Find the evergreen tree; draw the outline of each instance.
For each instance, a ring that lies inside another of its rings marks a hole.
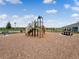
[[[12,27],[11,28],[11,23],[9,21],[6,26],[6,29],[11,29]]]

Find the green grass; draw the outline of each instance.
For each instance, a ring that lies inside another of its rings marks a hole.
[[[25,29],[23,28],[14,28],[8,29],[4,28],[0,28],[0,32],[11,31],[19,31]]]
[[[49,32],[62,32],[62,29],[60,28],[46,28],[46,31]]]

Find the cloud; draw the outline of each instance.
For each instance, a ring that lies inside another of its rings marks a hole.
[[[52,27],[57,28],[62,27],[68,24],[68,22],[67,21],[63,21],[58,19],[51,19],[47,20],[44,24],[45,24],[45,27]]]
[[[23,11],[27,11],[27,9],[23,9]]]
[[[1,24],[0,22],[0,27],[5,27],[8,21],[9,22],[10,20],[12,27],[15,27],[15,21],[16,23],[16,27],[25,27],[29,24],[27,23],[31,23],[32,21],[37,19],[37,16],[32,14],[28,15],[22,15],[24,16],[16,15],[11,15],[4,14],[0,15],[0,20]],[[58,19],[54,20],[56,19],[51,19],[47,20],[44,20],[44,25],[47,27],[58,27],[65,26],[67,24],[74,23],[72,22],[78,21],[78,19],[74,20],[70,19],[72,20],[67,21],[64,19],[65,20]],[[75,13],[71,16],[74,17],[79,17],[79,14]]]
[[[71,7],[70,4],[64,4],[65,9],[66,8],[70,8]]]
[[[75,11],[79,11],[79,7],[71,7],[71,9]]]
[[[37,16],[30,14],[31,15],[26,15],[22,16],[14,15],[12,16],[13,22],[12,20],[13,23],[16,22],[18,27],[25,27],[29,24],[27,23],[30,23],[35,20],[36,20]]]
[[[3,14],[1,15],[0,16],[0,27],[1,27],[5,26],[6,22],[10,19],[9,18],[7,14]]]
[[[4,19],[8,18],[8,15],[6,14],[2,14],[1,16],[0,14],[0,19],[4,20]]]
[[[6,5],[5,4],[4,0],[0,0],[0,4],[2,5]]]
[[[19,16],[17,15],[13,15],[12,18],[19,18]]]
[[[79,14],[77,13],[75,13],[71,15],[73,17],[74,21],[79,21]]]
[[[54,0],[53,3],[54,4],[56,4],[56,1]]]
[[[51,14],[55,14],[59,11],[55,9],[49,9],[51,10],[47,10],[46,13]]]
[[[13,15],[11,16],[6,14],[2,14],[1,16],[0,14],[0,20],[1,24],[0,22],[0,27],[5,27],[8,21],[9,23],[9,20],[14,28],[15,24],[14,24],[16,21],[16,26],[19,27],[26,27],[28,23],[29,23],[36,19],[38,17],[36,16],[31,14],[29,15],[20,16],[18,15]]]
[[[59,26],[59,21],[50,19],[46,21],[45,22],[45,27],[59,27],[58,24]]]
[[[44,0],[43,3],[50,3],[54,0]]]
[[[75,4],[73,5],[68,4],[64,4],[64,8],[68,9],[69,8],[74,11],[78,11],[79,13],[79,1],[77,0],[73,0]]]
[[[6,2],[8,2],[12,4],[22,4],[22,1],[20,0],[6,0]]]
[[[74,10],[75,11],[79,11],[79,7],[77,6],[72,6],[69,4],[64,4],[64,8]]]
[[[73,16],[71,17],[79,17],[79,14],[75,13],[71,15]]]
[[[78,7],[79,5],[79,1],[78,0],[74,0],[75,3]]]
[[[48,4],[53,2],[54,5],[56,2],[55,0],[43,0],[43,3]]]
[[[79,22],[79,13],[74,13],[70,16],[72,17],[72,22],[71,20],[72,23]]]
[[[75,3],[77,4],[75,5],[79,6],[79,1]]]
[[[22,1],[20,0],[0,0],[0,4],[3,5],[7,4],[5,3],[17,4],[22,4]]]

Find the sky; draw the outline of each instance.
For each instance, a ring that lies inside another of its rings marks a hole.
[[[12,27],[26,27],[28,24],[29,23],[36,19],[37,19],[38,16],[42,16],[43,18],[45,27],[61,27],[74,23],[79,22],[79,0],[0,0],[0,27],[5,27],[7,23],[7,22],[11,22]]]

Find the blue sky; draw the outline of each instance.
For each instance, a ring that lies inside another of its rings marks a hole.
[[[14,28],[15,24],[14,24],[16,21],[16,26],[19,27],[26,27],[28,23],[29,23],[35,19],[40,15],[41,17],[42,15],[44,19],[44,23],[46,27],[60,27],[70,24],[74,23],[79,21],[79,0],[0,0],[0,27],[5,27],[8,21],[9,23],[9,20]]]

